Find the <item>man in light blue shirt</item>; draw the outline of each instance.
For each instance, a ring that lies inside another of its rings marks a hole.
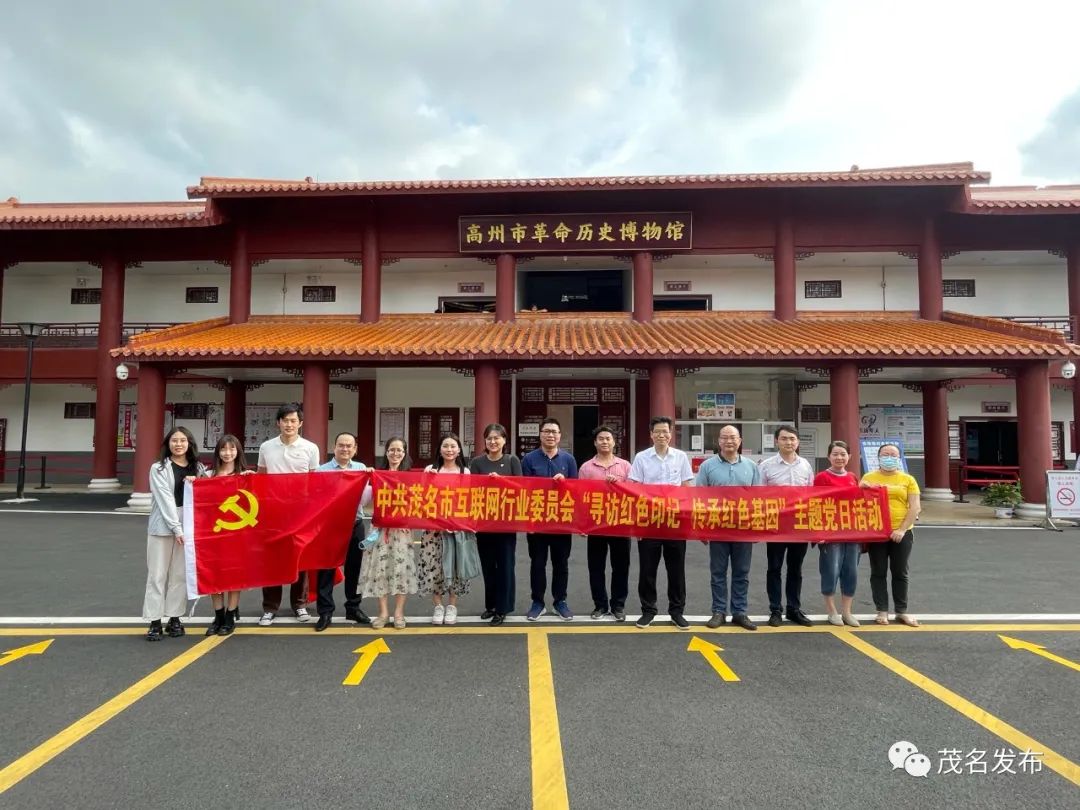
[[[355,521],[352,528],[344,565],[344,583],[346,619],[362,625],[370,625],[370,619],[359,607],[361,598],[358,592],[358,581],[364,553],[360,544],[364,536],[364,526],[362,508],[358,505]],[[349,470],[361,471],[368,468],[362,463],[353,460],[357,447],[357,439],[352,433],[342,432],[335,439],[334,458],[316,468],[316,472],[337,472]],[[330,626],[335,608],[333,593],[335,569],[325,569],[318,572],[316,605],[319,618],[315,627],[316,632],[321,632]]]
[[[712,604],[712,615],[706,625],[711,629],[725,623],[728,604],[727,568],[730,559],[731,569],[731,601],[732,623],[750,631],[758,628],[747,616],[748,604],[749,574],[751,564],[753,544],[749,542],[715,541],[709,542]],[[718,440],[719,455],[707,459],[700,467],[695,480],[695,486],[756,486],[761,484],[761,476],[758,466],[740,454],[741,434],[734,425],[726,425],[721,429]]]

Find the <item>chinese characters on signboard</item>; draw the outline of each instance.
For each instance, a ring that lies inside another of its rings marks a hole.
[[[459,250],[464,253],[519,251],[531,253],[552,252],[600,252],[691,249],[692,245],[692,215],[688,212],[660,213],[638,213],[495,215],[464,216],[459,218]]]

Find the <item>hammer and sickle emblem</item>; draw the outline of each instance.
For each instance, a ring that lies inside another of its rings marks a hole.
[[[255,496],[247,490],[239,489],[239,493],[244,495],[247,501],[247,509],[241,507],[239,494],[235,494],[227,498],[218,508],[222,513],[235,515],[238,519],[232,522],[219,518],[216,522],[213,531],[217,533],[223,530],[234,531],[250,526],[254,528],[258,523],[257,518],[259,510],[259,503]]]

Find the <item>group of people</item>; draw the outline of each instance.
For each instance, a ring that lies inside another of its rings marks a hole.
[[[920,503],[919,484],[902,469],[899,447],[887,443],[878,449],[878,468],[858,479],[846,469],[850,457],[847,443],[835,439],[828,447],[829,468],[815,475],[811,463],[798,454],[799,438],[794,426],[779,426],[773,435],[778,452],[757,464],[741,453],[741,434],[733,424],[719,431],[717,452],[694,475],[687,454],[672,445],[674,426],[671,418],[661,415],[650,419],[650,447],[636,454],[632,463],[615,455],[615,431],[602,425],[592,432],[596,454],[579,467],[573,455],[560,448],[561,426],[557,418],[545,418],[539,427],[540,446],[520,458],[506,453],[508,434],[502,424],[488,424],[483,433],[485,452],[466,463],[460,439],[452,432],[442,435],[437,456],[424,470],[433,474],[576,478],[685,486],[873,486],[886,488],[893,531],[885,543],[820,542],[819,573],[828,623],[859,627],[852,610],[860,551],[870,557],[871,587],[878,625],[889,623],[889,576],[896,621],[915,627],[919,621],[908,612],[908,565]],[[481,619],[498,626],[514,611],[516,534],[481,532],[475,538],[479,570],[470,565],[461,533],[423,530],[416,559],[411,529],[376,529],[370,525],[371,485],[366,486],[350,531],[344,570],[345,620],[375,627],[404,628],[406,596],[419,593],[431,596],[433,625],[454,625],[458,619],[457,598],[468,593],[472,578],[483,578],[486,599]],[[159,459],[149,470],[152,505],[148,529],[148,571],[143,616],[150,623],[147,640],[185,635],[181,619],[186,607],[183,527],[180,517],[186,480],[204,476],[344,471],[369,469],[356,459],[357,438],[346,431],[336,436],[332,460],[322,464],[318,446],[300,436],[303,418],[301,407],[292,403],[277,410],[279,435],[261,444],[256,470],[247,469],[241,440],[226,434],[215,445],[212,468],[200,464],[194,437],[184,426],[166,434]],[[650,627],[658,612],[657,575],[661,559],[666,568],[668,614],[673,625],[686,630],[686,542],[644,537],[638,539],[640,628]],[[728,621],[749,631],[758,629],[748,616],[749,571],[755,543],[711,539],[709,545],[712,629]],[[549,557],[551,612],[567,622],[576,618],[567,601],[571,534],[528,533],[531,602],[524,618],[535,622],[547,612]],[[626,621],[631,538],[593,535],[587,538],[587,561],[593,608],[590,618]],[[808,542],[766,542],[769,626],[780,626],[785,619],[805,627],[813,624],[801,608],[802,570]],[[330,627],[336,607],[333,596],[337,570],[318,571],[316,581],[317,632]],[[238,592],[211,595],[215,614],[206,635],[233,633],[238,616]],[[404,472],[412,467],[404,437],[388,439],[378,469]],[[290,607],[299,622],[311,621],[306,571],[289,585]],[[264,587],[260,626],[272,625],[282,605],[283,585]],[[363,598],[377,598],[378,614],[371,618],[359,607]],[[842,593],[839,611],[834,601],[838,583]]]

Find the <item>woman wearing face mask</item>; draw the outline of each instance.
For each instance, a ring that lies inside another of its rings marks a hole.
[[[877,612],[876,623],[884,625],[889,622],[887,575],[891,568],[893,598],[897,621],[912,627],[919,627],[919,621],[907,613],[908,581],[908,563],[913,543],[912,528],[921,510],[919,487],[914,478],[901,470],[900,448],[892,444],[885,444],[878,449],[879,469],[865,474],[860,483],[865,486],[882,486],[887,489],[889,509],[893,529],[887,542],[869,543],[872,594]]]
[[[829,623],[836,626],[860,627],[860,622],[853,616],[852,607],[857,581],[857,570],[859,558],[859,543],[845,542],[822,542],[819,547],[819,571],[821,578],[821,587]],[[850,457],[847,442],[836,440],[830,443],[828,449],[829,468],[817,474],[814,480],[814,486],[854,487],[858,485],[855,475],[846,469]],[[837,613],[835,602],[835,592],[838,580],[841,588],[841,613]]]

